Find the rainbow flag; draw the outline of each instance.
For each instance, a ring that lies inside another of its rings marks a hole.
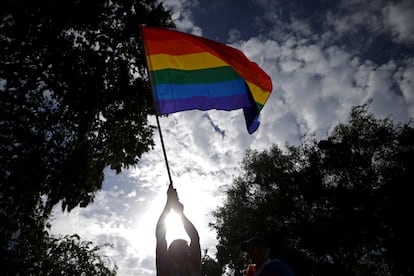
[[[215,109],[228,111],[243,108],[247,129],[251,135],[259,126],[258,117],[272,90],[272,83],[270,77],[255,63],[250,61],[241,51],[223,44],[204,38],[176,31],[149,27],[141,27],[148,66],[152,83],[155,106],[159,114],[165,114],[194,109],[204,110]]]

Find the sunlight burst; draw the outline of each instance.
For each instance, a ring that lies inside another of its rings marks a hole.
[[[189,238],[184,228],[179,214],[171,209],[171,212],[167,215],[165,223],[166,225],[167,232],[166,237],[168,245],[171,241],[172,241],[176,239],[183,239],[188,241],[190,239]]]

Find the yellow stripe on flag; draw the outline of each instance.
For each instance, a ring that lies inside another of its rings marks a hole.
[[[199,53],[182,55],[174,56],[176,55],[161,54],[157,54],[148,56],[148,65],[150,71],[155,71],[163,69],[195,70],[218,67],[227,66],[229,65],[223,61],[210,53],[205,52],[203,53]]]
[[[270,92],[264,90],[258,86],[248,81],[246,82],[255,101],[256,102],[262,105],[264,105],[266,102],[270,94]]]

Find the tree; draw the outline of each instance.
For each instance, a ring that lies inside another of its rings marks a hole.
[[[206,249],[202,258],[202,276],[221,276],[222,274],[222,268],[214,258],[213,258],[207,253],[207,249]]]
[[[139,28],[141,23],[155,26],[172,27],[170,13],[154,0],[76,1],[72,0],[52,1],[7,0],[0,3],[0,47],[2,51],[0,58],[0,252],[5,263],[16,263],[16,270],[20,267],[19,260],[23,260],[21,248],[28,246],[33,239],[41,238],[52,208],[60,201],[63,209],[69,211],[78,205],[84,207],[93,201],[95,192],[101,188],[104,168],[109,167],[119,172],[123,169],[136,164],[143,153],[151,149],[153,145],[153,127],[147,122],[147,115],[153,113],[150,92]]]
[[[112,276],[116,275],[117,267],[110,258],[99,255],[100,251],[102,247],[95,245],[91,242],[82,240],[76,233],[75,235],[59,237],[49,237],[40,241],[43,242],[44,250],[38,251],[42,255],[27,254],[28,257],[33,258],[29,263],[36,264],[27,268],[29,269],[24,272],[29,275],[99,275]],[[103,248],[111,245],[105,244],[104,243]]]
[[[276,144],[264,152],[248,151],[243,161],[243,173],[235,179],[233,185],[228,189],[224,205],[215,211],[215,222],[211,225],[216,229],[219,240],[217,258],[221,266],[227,265],[235,271],[235,275],[243,275],[242,270],[247,267],[245,255],[240,254],[239,243],[252,235],[260,235],[269,240],[272,249],[271,253],[289,264],[298,275],[410,275],[413,271],[413,264],[408,253],[414,245],[414,228],[407,215],[412,208],[410,187],[414,174],[414,129],[411,121],[407,123],[395,123],[389,118],[379,120],[367,111],[367,105],[352,108],[348,123],[337,125],[327,139],[317,142],[312,136],[308,136],[300,147],[288,145],[283,152]]]

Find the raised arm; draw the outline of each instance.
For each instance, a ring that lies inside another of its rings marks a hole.
[[[201,272],[201,250],[198,231],[197,230],[193,224],[185,215],[183,209],[184,209],[182,204],[179,201],[176,207],[175,207],[178,213],[180,214],[184,228],[186,232],[190,238],[190,249],[194,265],[197,267],[199,267],[199,268]]]
[[[156,227],[156,261],[157,275],[159,276],[168,275],[169,261],[168,251],[166,237],[166,230],[165,219],[171,209],[173,205],[177,200],[177,194],[174,188],[170,185],[167,192],[167,201],[165,206],[158,220]]]
[[[160,245],[165,245],[165,250],[167,246],[166,243],[166,230],[165,219],[168,213],[171,208],[169,205],[168,200],[158,220],[156,227],[156,231],[157,247],[158,250],[159,246]]]

